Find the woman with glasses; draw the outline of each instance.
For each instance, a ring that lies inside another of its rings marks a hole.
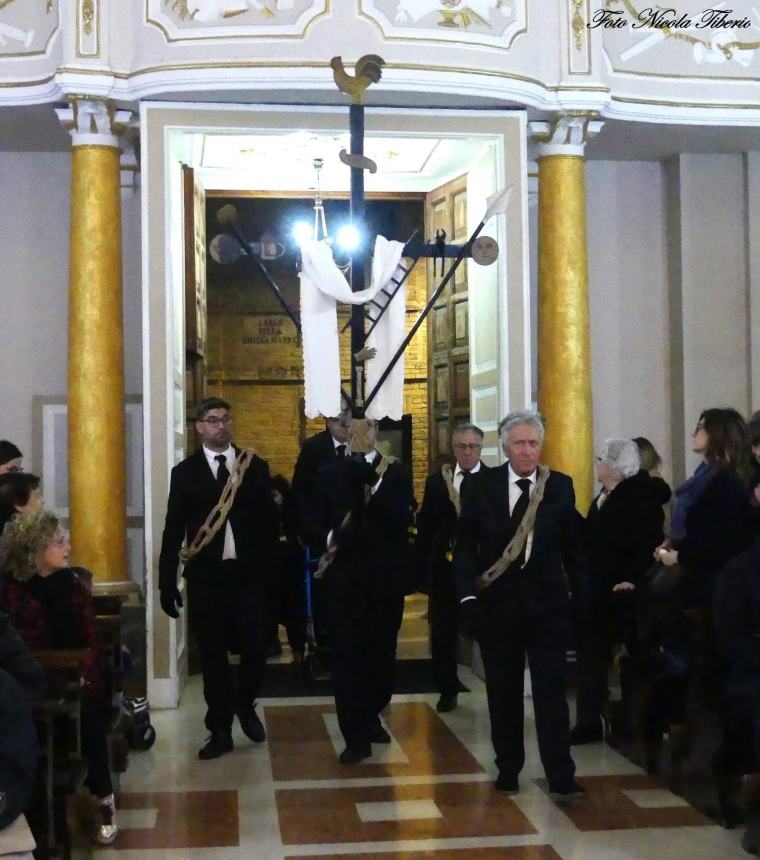
[[[117,829],[106,732],[110,703],[106,694],[106,668],[100,641],[95,627],[93,602],[85,579],[90,576],[85,570],[69,567],[70,544],[53,513],[38,509],[10,521],[0,537],[0,562],[3,572],[0,587],[0,601],[17,631],[32,649],[88,649],[81,673],[81,703],[80,720],[82,749],[88,763],[87,786],[97,799],[99,818],[93,838],[100,844],[108,845],[116,839]]]

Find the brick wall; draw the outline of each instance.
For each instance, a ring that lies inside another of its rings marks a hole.
[[[268,460],[272,474],[282,473],[290,480],[302,440],[324,428],[323,418],[308,420],[303,414],[302,352],[299,340],[292,324],[285,315],[249,313],[250,305],[242,313],[228,302],[223,305],[210,305],[208,319],[208,393],[222,396],[232,404],[235,417],[235,438],[238,444],[253,447],[259,455]],[[427,326],[423,324],[408,348],[405,359],[404,411],[412,415],[413,439],[412,465],[416,498],[421,502],[428,458]],[[407,313],[407,329],[411,326],[424,304],[426,293],[425,267],[421,261],[408,280]],[[348,330],[341,339],[341,365],[344,384],[347,389],[350,363],[350,338]],[[342,315],[341,326],[348,316]]]

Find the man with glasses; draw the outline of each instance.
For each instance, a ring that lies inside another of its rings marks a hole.
[[[265,580],[272,557],[276,518],[270,473],[266,462],[253,454],[238,484],[231,507],[214,537],[186,562],[183,574],[186,578],[191,626],[198,642],[207,710],[205,724],[211,734],[197,755],[203,760],[216,758],[232,750],[231,726],[236,712],[244,733],[257,744],[265,740],[265,730],[254,708],[264,669],[268,627],[265,609]],[[227,487],[241,451],[232,443],[232,418],[228,402],[211,396],[200,403],[195,412],[195,428],[203,446],[173,468],[159,564],[160,605],[171,618],[178,618],[182,600],[177,584],[178,555],[184,540],[191,545]],[[240,649],[240,663],[235,684],[227,654],[233,644]]]
[[[0,475],[21,472],[23,467],[23,455],[16,445],[7,440],[0,440]]]
[[[431,656],[434,680],[440,695],[436,710],[442,713],[451,711],[456,707],[460,684],[457,675],[457,649],[459,630],[459,602],[452,567],[453,551],[461,505],[460,497],[470,475],[488,467],[480,461],[484,432],[474,424],[462,423],[454,431],[452,445],[455,462],[446,464],[428,476],[417,524],[418,529],[417,546],[429,573],[429,608]]]

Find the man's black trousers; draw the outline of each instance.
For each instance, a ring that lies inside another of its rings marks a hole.
[[[444,560],[433,569],[430,587],[429,606],[431,655],[434,682],[441,695],[456,695],[460,689],[457,672],[457,655],[459,624],[459,600],[454,581],[451,563]]]
[[[562,613],[553,613],[538,617],[521,610],[519,595],[504,591],[494,601],[484,597],[478,598],[483,610],[483,625],[478,637],[485,670],[492,739],[499,771],[515,778],[524,766],[524,715],[523,710],[525,657],[527,653],[531,676],[532,696],[540,757],[549,783],[560,783],[573,778],[575,769],[569,747],[569,714],[566,696],[566,655],[570,620]]]
[[[188,594],[190,622],[199,647],[205,700],[207,705],[205,724],[209,731],[230,731],[235,713],[239,710],[252,707],[260,689],[266,657],[266,643],[268,623],[264,585],[261,576],[241,569],[237,561],[222,561],[215,571],[191,572],[188,576]],[[227,652],[232,649],[240,652],[240,664],[234,678]]]
[[[334,694],[339,725],[347,747],[369,744],[372,732],[380,723],[378,715],[392,698],[397,638],[403,615],[404,595],[374,595],[371,589],[346,579],[339,570],[330,568],[326,574],[330,624],[329,631],[332,650],[332,669]]]

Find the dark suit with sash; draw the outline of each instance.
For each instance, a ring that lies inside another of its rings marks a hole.
[[[236,560],[222,560],[226,527],[222,527],[211,542],[186,564],[183,574],[187,580],[190,622],[199,645],[207,710],[206,725],[210,731],[229,731],[236,711],[253,705],[261,682],[265,660],[267,624],[264,588],[276,538],[276,512],[271,491],[271,480],[267,463],[255,455],[243,477],[228,517],[234,539]],[[217,482],[202,448],[173,467],[159,563],[159,588],[176,582],[179,550],[184,540],[191,542],[220,497],[223,486]],[[237,689],[234,689],[227,651],[233,646],[239,648],[241,657]]]
[[[523,717],[523,676],[526,653],[530,667],[534,710],[541,760],[550,783],[562,783],[573,779],[574,765],[569,749],[569,717],[565,691],[566,652],[570,627],[570,582],[575,596],[585,596],[586,570],[572,480],[562,473],[551,471],[536,516],[528,562],[521,568],[517,559],[493,584],[480,591],[475,579],[499,559],[519,525],[510,518],[508,463],[471,476],[464,496],[454,566],[459,593],[462,600],[475,597],[482,617],[477,637],[484,663],[492,736],[499,771],[515,778],[524,765]]]
[[[435,684],[441,695],[456,695],[460,689],[457,674],[457,649],[459,629],[459,600],[453,573],[452,554],[458,526],[458,515],[449,493],[443,473],[439,470],[427,476],[422,504],[417,521],[417,548],[429,572],[429,606],[431,659]],[[460,487],[460,493],[464,486],[465,481],[470,482],[470,476],[465,476]],[[480,463],[480,471],[488,467]],[[452,476],[456,467],[452,464]]]
[[[391,700],[397,637],[403,614],[404,596],[410,589],[412,569],[408,530],[411,519],[412,485],[409,470],[400,461],[389,464],[375,492],[366,501],[365,490],[376,476],[368,463],[342,459],[320,470],[317,478],[314,510],[315,518],[310,540],[324,548],[330,530],[338,547],[334,559],[324,574],[329,609],[334,693],[339,724],[348,748],[369,744],[372,733],[380,724],[378,714]],[[352,519],[346,524],[344,519],[350,510]],[[378,466],[378,454],[373,465]]]

